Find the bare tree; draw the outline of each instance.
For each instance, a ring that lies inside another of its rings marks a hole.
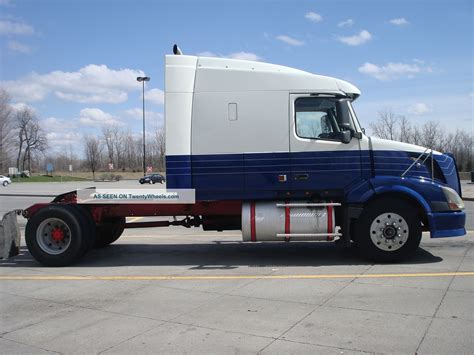
[[[442,150],[442,134],[438,122],[432,121],[428,121],[421,127],[422,133],[422,145],[428,148],[439,150]]]
[[[12,133],[11,126],[12,112],[10,104],[10,98],[8,94],[5,90],[0,88],[0,173],[6,169],[6,164],[8,156],[12,148]]]
[[[114,149],[116,158],[116,163],[117,169],[125,169],[125,163],[124,159],[125,155],[125,134],[120,128],[116,127],[115,127],[111,129],[112,139],[112,145]]]
[[[391,108],[386,108],[378,112],[379,117],[379,121],[375,123],[370,123],[370,127],[374,134],[374,135],[384,139],[388,139],[392,140],[396,139],[396,133],[398,120],[395,114]]]
[[[166,138],[165,131],[163,126],[159,126],[156,130],[155,133],[155,137],[158,149],[158,151],[159,157],[158,155],[159,163],[159,168],[163,170],[164,170],[165,166],[165,158],[166,150],[165,152],[166,146]]]
[[[400,141],[422,146],[436,150],[452,153],[455,157],[460,171],[469,171],[473,168],[472,155],[472,138],[470,134],[458,129],[455,133],[447,133],[440,126],[439,122],[433,121],[429,121],[421,125],[411,124],[407,118],[403,116],[396,116],[391,109],[385,109],[380,112],[378,121],[369,124],[374,135],[386,139],[396,139]]]
[[[100,141],[97,137],[91,136],[84,136],[85,148],[85,154],[88,166],[92,172],[94,181],[95,179],[95,173],[97,170],[100,163],[100,159],[102,150],[102,147]]]
[[[102,133],[105,145],[107,150],[107,154],[109,162],[113,164],[115,155],[114,152],[113,135],[113,131],[111,126],[103,126],[102,129]]]
[[[47,140],[46,135],[41,128],[37,118],[32,110],[26,107],[18,111],[17,110],[15,117],[17,133],[17,142],[16,142],[18,150],[17,157],[17,168],[20,170],[24,170],[26,166],[31,172],[31,162],[32,156],[36,153],[43,153],[47,148]]]
[[[409,143],[412,141],[412,136],[413,134],[411,125],[408,119],[404,116],[400,116],[398,120],[398,124],[399,130],[398,140],[402,142]]]

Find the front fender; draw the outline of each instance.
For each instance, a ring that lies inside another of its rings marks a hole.
[[[426,200],[421,194],[409,187],[401,185],[381,185],[383,186],[378,186],[374,188],[375,195],[381,195],[385,193],[397,193],[401,194],[406,195],[414,199],[422,206],[424,211],[427,214],[432,212],[431,208],[429,204]]]
[[[381,196],[385,194],[389,194],[393,196],[395,194],[405,196],[417,202],[424,212],[432,238],[464,235],[465,213],[462,211],[446,211],[438,207],[446,205],[446,198],[441,189],[443,185],[433,181],[418,178],[406,177],[396,177],[382,176],[373,178],[353,189],[347,196],[347,203],[353,203],[362,204],[366,203],[376,196]]]
[[[422,206],[426,213],[430,213],[432,209],[428,200],[421,191],[426,190],[425,181],[416,181],[417,179],[394,177],[384,176],[382,177],[377,177],[367,180],[351,189],[346,196],[346,202],[352,204],[364,204],[376,196],[388,193],[392,193],[403,194],[416,200]],[[437,187],[442,195],[439,185],[437,186]],[[436,195],[432,191],[429,195]]]

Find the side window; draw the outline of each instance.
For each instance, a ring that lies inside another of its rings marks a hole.
[[[300,138],[321,139],[337,139],[338,133],[340,130],[337,118],[336,101],[327,98],[307,97],[300,98],[295,101],[295,117],[296,133]]]

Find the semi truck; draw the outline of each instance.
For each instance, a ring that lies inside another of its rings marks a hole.
[[[165,113],[167,190],[180,189],[194,189],[195,203],[163,203],[78,204],[76,191],[57,196],[51,203],[35,204],[21,212],[28,220],[25,231],[26,244],[33,257],[46,266],[62,266],[77,262],[90,248],[106,246],[118,239],[125,228],[164,227],[175,225],[186,227],[200,227],[209,231],[240,230],[245,242],[336,241],[342,246],[355,245],[364,257],[377,262],[395,262],[412,256],[419,246],[423,231],[429,231],[431,238],[465,236],[465,214],[456,162],[453,156],[424,147],[367,136],[361,125],[352,104],[362,94],[358,88],[345,81],[283,66],[243,60],[185,55],[175,46],[172,54],[165,57]],[[128,216],[151,216],[170,217],[165,220],[126,223]]]

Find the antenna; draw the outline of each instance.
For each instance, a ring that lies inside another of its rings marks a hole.
[[[178,44],[174,44],[173,49],[173,54],[176,55],[183,55],[182,51],[181,50],[177,45]]]

